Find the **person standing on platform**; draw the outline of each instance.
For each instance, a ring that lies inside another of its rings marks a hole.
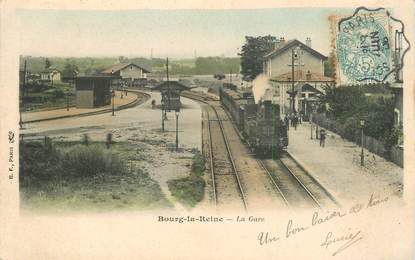
[[[298,122],[298,118],[296,114],[295,114],[292,120],[293,121],[293,125],[295,131],[296,130]]]
[[[285,114],[284,121],[285,125],[287,129],[288,132],[289,129],[289,125],[290,121],[287,115],[288,114]]]
[[[293,128],[294,124],[294,114],[290,114],[289,118],[290,120],[290,124]]]
[[[324,147],[323,148],[325,147],[326,131],[323,129],[321,129],[320,132],[320,147]]]

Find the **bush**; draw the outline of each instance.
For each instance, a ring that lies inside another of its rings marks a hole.
[[[64,91],[62,89],[58,88],[56,88],[54,92],[53,91],[53,95],[56,97],[54,98],[63,98],[65,95]]]
[[[204,193],[205,181],[200,177],[192,176],[182,178],[170,180],[167,183],[169,189],[172,195],[178,199],[179,201],[188,206],[193,207],[199,202],[203,199]]]
[[[205,161],[203,156],[198,150],[193,158],[192,167],[192,171],[190,176],[176,179],[169,180],[167,183],[170,191],[173,196],[186,206],[193,207],[199,202],[203,199],[204,194],[205,182],[202,177],[204,173],[205,167]]]
[[[20,172],[19,176],[21,185],[26,186],[30,184],[39,185],[43,182],[53,180],[60,177],[59,173],[62,173],[61,160],[60,154],[53,146],[46,143],[46,145],[40,142],[32,142],[28,143],[20,144],[20,150],[23,151],[19,153],[20,157]]]
[[[195,175],[199,176],[203,175],[205,168],[205,159],[203,155],[199,152],[198,152],[194,155],[192,165],[192,173],[197,174]]]
[[[116,155],[111,153],[111,152],[93,145],[89,146],[77,145],[64,152],[62,156],[62,167],[64,172],[69,175],[81,177],[91,177],[104,174],[122,174],[126,173],[126,164]]]
[[[79,177],[93,177],[105,174],[122,174],[127,173],[126,163],[117,155],[103,148],[93,145],[88,146],[80,145],[76,145],[68,149],[58,150],[47,141],[46,144],[38,142],[30,142],[21,146],[22,151],[20,160],[21,164],[21,173],[20,175],[23,187],[29,182],[35,184],[62,178],[67,178],[72,176]]]

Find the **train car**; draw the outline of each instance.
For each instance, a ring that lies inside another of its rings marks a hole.
[[[277,158],[281,153],[287,146],[288,142],[287,130],[284,124],[279,115],[280,115],[279,106],[271,103],[271,101],[265,101],[258,104],[258,107],[256,121],[256,142],[254,145],[254,152],[258,155],[262,157],[268,157]]]
[[[231,115],[232,118],[240,131],[243,131],[243,117],[244,119],[243,112],[243,105],[245,105],[247,101],[241,93],[226,88],[220,90],[220,99],[222,104],[228,111]]]
[[[251,149],[259,156],[277,158],[288,145],[288,137],[286,127],[280,117],[279,106],[271,103],[271,101],[265,101],[254,104],[252,95],[241,93],[226,86],[226,87],[220,89],[220,99],[222,104],[229,112]]]

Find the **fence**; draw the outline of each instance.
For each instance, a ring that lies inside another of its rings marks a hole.
[[[401,167],[403,167],[403,149],[399,147],[392,147],[389,152],[385,147],[385,146],[382,142],[372,137],[363,135],[363,147],[369,151],[378,155],[396,164]],[[343,138],[348,140],[354,142],[359,145],[362,143],[361,136],[361,132],[357,131],[353,132],[345,126],[334,120],[326,118],[325,114],[313,114],[312,119],[313,122],[318,124],[319,126],[327,129],[339,135]]]

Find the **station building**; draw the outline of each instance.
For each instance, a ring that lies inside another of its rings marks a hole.
[[[111,76],[117,76],[121,78],[123,80],[132,82],[136,80],[140,80],[148,78],[147,77],[147,73],[150,73],[150,70],[147,69],[134,63],[118,63],[109,68],[108,68],[101,72],[103,74]]]
[[[270,85],[272,86],[273,98],[272,96],[273,103],[280,105],[280,114],[287,114],[292,113],[292,100],[287,91],[292,91],[294,81],[294,91],[297,93],[295,97],[294,104],[295,110],[301,113],[307,118],[312,110],[313,104],[317,101],[317,97],[324,91],[324,86],[336,84],[333,78],[324,76],[324,63],[327,59],[327,57],[311,47],[311,39],[307,38],[305,44],[296,39],[287,41],[283,38],[280,38],[275,45],[274,50],[264,56],[263,72],[270,80]],[[294,74],[293,71],[293,64],[294,66]]]
[[[116,87],[119,77],[110,76],[104,75],[97,75],[93,76],[80,76],[75,78],[76,98],[76,108],[92,108],[109,105],[111,102],[111,93],[112,89]]]

